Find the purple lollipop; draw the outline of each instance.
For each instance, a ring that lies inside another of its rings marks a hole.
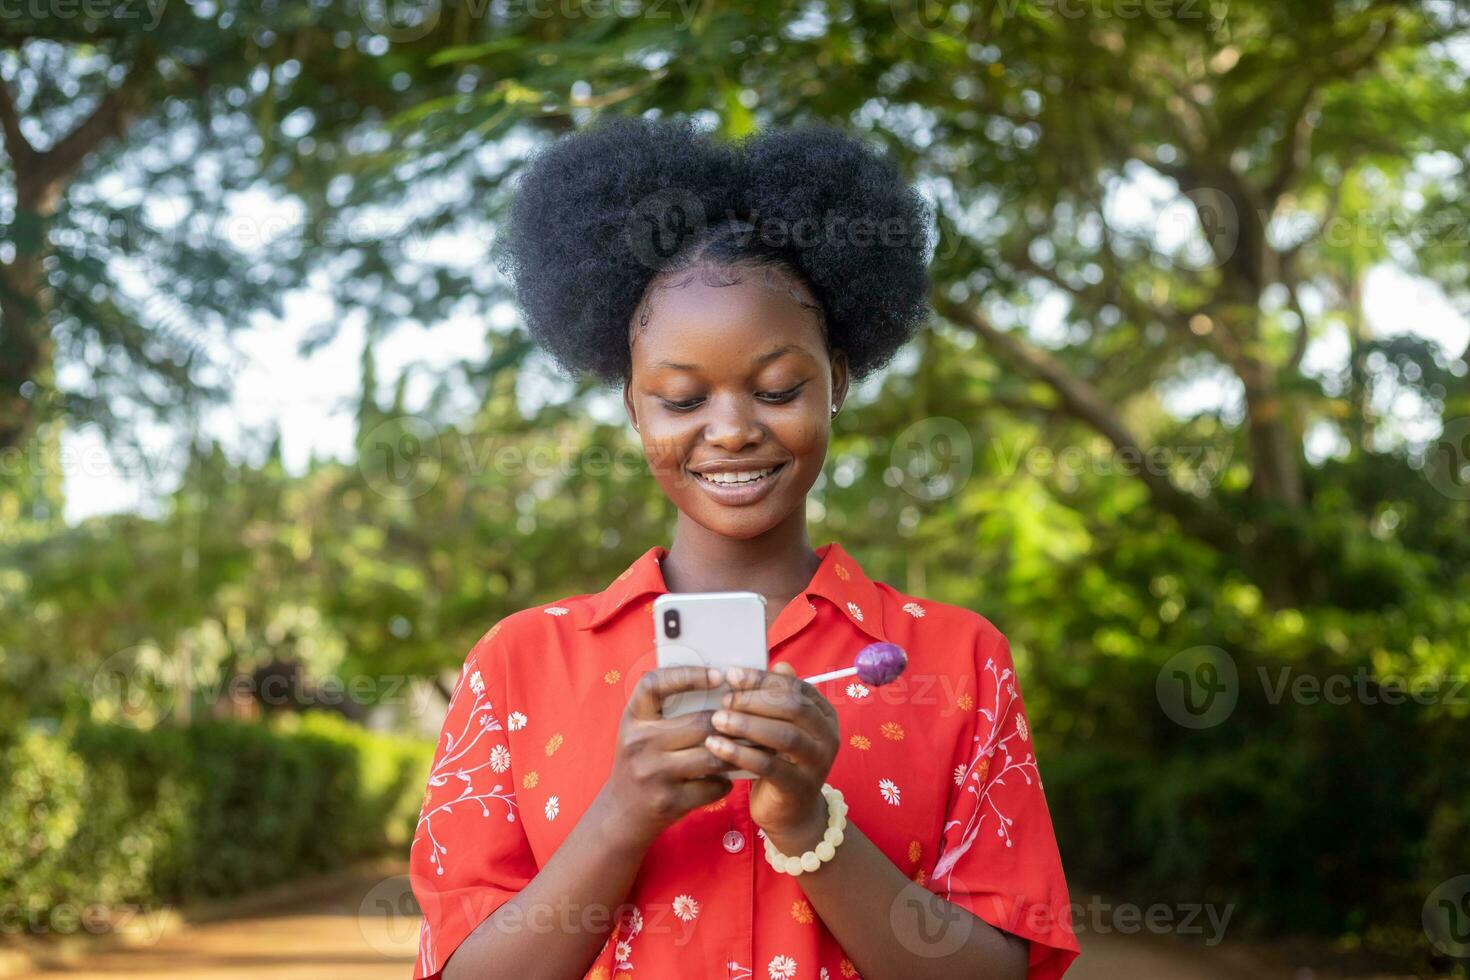
[[[872,686],[883,686],[897,679],[906,668],[908,659],[904,650],[896,644],[885,642],[874,642],[861,649],[856,656],[853,667],[828,672],[804,678],[806,682],[814,684],[829,680],[855,675]]]
[[[907,665],[907,657],[905,651],[898,645],[886,642],[875,642],[865,647],[857,654],[855,665],[858,676],[865,682],[873,686],[883,686],[897,679],[904,671]]]

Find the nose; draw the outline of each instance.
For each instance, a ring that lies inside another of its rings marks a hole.
[[[752,405],[748,400],[736,397],[729,397],[720,400],[713,406],[704,430],[704,439],[710,445],[732,453],[737,453],[750,446],[759,444],[764,439],[764,430],[756,420]]]

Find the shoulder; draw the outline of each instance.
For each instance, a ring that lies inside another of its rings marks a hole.
[[[874,582],[884,602],[884,626],[890,633],[907,635],[919,640],[943,637],[952,642],[961,636],[981,642],[993,643],[1005,641],[1004,634],[991,620],[981,613],[966,607],[903,593],[885,583]]]
[[[1011,654],[1008,638],[992,621],[980,612],[966,607],[902,593],[885,583],[874,582],[883,599],[885,631],[891,640],[907,650],[933,656],[942,652],[956,656],[971,655],[978,666],[990,658],[1010,666]]]
[[[506,615],[491,626],[474,645],[470,655],[483,667],[492,666],[517,650],[545,649],[548,644],[555,644],[575,639],[576,625],[580,623],[595,595],[589,594],[568,597],[524,608]]]

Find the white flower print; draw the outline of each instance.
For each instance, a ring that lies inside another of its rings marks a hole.
[[[829,980],[830,973],[826,967],[821,967],[819,970],[819,980]]]
[[[550,606],[544,610],[547,614],[558,617],[567,615],[569,611],[567,608],[558,606]]]
[[[626,923],[620,921],[608,939],[617,940],[614,949],[615,971],[631,971],[634,967],[630,960],[632,949],[632,941],[643,928],[642,912],[635,907],[631,908],[631,914],[627,916]],[[618,939],[620,932],[623,938]]]
[[[557,816],[559,812],[559,797],[554,795],[546,800],[545,809],[545,816],[548,821],[554,820]]]
[[[472,692],[478,697],[483,694],[485,687],[480,671],[476,671],[471,674],[469,681]]]
[[[974,735],[975,751],[966,771],[965,791],[976,796],[975,806],[953,847],[943,846],[930,879],[934,881],[951,875],[959,860],[973,845],[987,816],[993,813],[996,820],[996,836],[1003,838],[1007,848],[1013,846],[1009,831],[1015,819],[1006,815],[992,793],[998,787],[1005,787],[1007,776],[1018,775],[1028,785],[1041,783],[1035,757],[1029,750],[1021,759],[1012,755],[1009,744],[1014,738],[1024,742],[1029,740],[1029,730],[1020,709],[1011,669],[998,670],[993,659],[988,659],[984,668],[994,679],[994,700],[991,708],[981,707],[979,711],[993,726],[988,736]],[[961,823],[956,820],[945,825],[945,833]],[[947,881],[944,897],[948,898],[952,884]],[[1015,719],[1013,726],[1005,724],[1010,717]]]
[[[771,980],[790,980],[795,974],[797,965],[795,960],[791,957],[783,955],[776,955],[768,965],[768,974]]]
[[[510,751],[503,745],[497,745],[492,748],[490,756],[490,766],[492,770],[498,773],[505,772],[510,764]]]
[[[848,601],[846,604],[848,609],[857,621],[862,622],[864,618],[861,608],[854,602]]]
[[[908,602],[901,608],[906,612],[915,618],[923,618],[925,614],[923,607],[918,602]]]
[[[847,696],[856,700],[860,700],[867,697],[870,692],[866,686],[860,683],[850,683],[846,689]]]
[[[753,973],[751,968],[742,966],[737,962],[732,960],[727,962],[727,980],[751,980]]]
[[[415,833],[415,847],[422,840],[429,849],[428,861],[438,875],[444,875],[446,859],[452,858],[449,845],[441,842],[435,832],[435,817],[453,813],[455,807],[478,807],[483,817],[491,817],[490,800],[505,806],[505,820],[515,822],[518,809],[515,793],[501,783],[486,786],[477,780],[484,769],[493,766],[490,761],[473,762],[477,754],[471,754],[487,733],[501,731],[503,727],[493,713],[493,705],[484,695],[482,686],[476,687],[468,669],[462,669],[450,699],[452,709],[468,688],[474,699],[458,732],[447,730],[442,733],[443,747],[429,774],[425,795]],[[437,970],[429,923],[426,918],[420,927],[419,958],[428,971]],[[439,796],[438,789],[451,784],[451,779],[458,784],[458,794]],[[491,746],[490,759],[503,745]]]
[[[966,774],[966,767],[963,765],[957,765],[953,773],[954,782],[957,786],[962,785]]]
[[[891,805],[897,806],[901,804],[900,795],[900,788],[890,779],[884,778],[879,781],[879,787],[880,793],[885,801]]]
[[[507,724],[508,731],[518,731],[524,728],[527,723],[527,719],[526,715],[519,711],[512,711],[508,717]]]
[[[674,898],[672,905],[672,911],[678,918],[685,922],[693,921],[700,913],[700,904],[688,894],[682,894]]]

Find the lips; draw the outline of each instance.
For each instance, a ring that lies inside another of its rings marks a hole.
[[[700,473],[689,471],[697,485],[716,501],[726,506],[739,506],[751,504],[761,499],[769,492],[786,468],[786,462],[772,466],[724,472]]]

